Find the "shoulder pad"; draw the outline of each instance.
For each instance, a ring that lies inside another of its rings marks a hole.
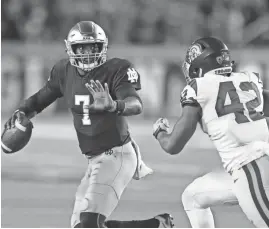
[[[113,58],[109,60],[108,59],[108,63],[112,65],[117,68],[121,67],[125,67],[128,68],[129,66],[133,66],[132,65],[128,60],[119,58]]]
[[[258,78],[258,82],[262,84],[263,83],[261,77],[259,73],[253,72],[254,75]]]
[[[253,80],[256,81],[257,79],[258,83],[263,84],[262,78],[261,78],[260,74],[255,72],[249,71],[244,71],[240,73],[242,73],[248,75],[253,82]]]
[[[51,70],[50,75],[48,79],[48,81],[52,80],[56,80],[54,79],[64,77],[65,70],[67,66],[69,63],[69,59],[62,59],[58,61],[54,64],[54,65]]]
[[[140,75],[136,69],[134,67],[129,61],[125,59],[114,58],[110,61],[114,62],[114,66],[113,67],[115,70],[116,74],[114,77],[114,88],[115,88],[121,84],[126,83],[132,85],[136,90],[140,90],[141,88],[141,82]]]
[[[53,69],[54,69],[58,72],[62,73],[70,63],[69,60],[70,59],[62,59],[58,61],[57,61],[53,67]]]

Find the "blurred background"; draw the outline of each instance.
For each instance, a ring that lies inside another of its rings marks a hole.
[[[174,212],[177,227],[189,227],[181,205],[180,196],[185,186],[195,177],[221,164],[207,137],[199,132],[186,149],[187,153],[178,158],[166,156],[152,138],[151,127],[156,116],[164,115],[170,117],[178,116],[180,112],[180,93],[185,84],[181,66],[187,47],[196,39],[203,36],[215,36],[227,43],[238,70],[248,70],[259,72],[263,79],[265,88],[269,88],[269,0],[1,0],[1,84],[1,113],[2,125],[17,106],[21,100],[33,94],[46,82],[50,70],[56,61],[66,57],[64,41],[71,27],[81,20],[92,20],[99,24],[107,33],[109,41],[109,57],[129,58],[141,75],[142,83],[141,95],[144,102],[144,113],[136,119],[130,119],[131,127],[148,164],[155,169],[157,173],[143,183],[132,183],[114,216],[130,219],[131,215],[146,217],[156,213],[161,209]],[[84,159],[80,154],[69,114],[62,99],[60,99],[34,119],[35,128],[31,142],[22,151],[12,155],[2,155],[2,227],[69,227],[69,217],[71,213],[74,193],[86,166]],[[222,217],[216,218],[221,227],[247,227],[251,226],[237,207],[216,209]],[[195,154],[199,150],[207,153]],[[162,182],[166,184],[164,193]],[[18,220],[14,221],[14,214]],[[154,150],[156,156],[152,156]]]
[[[159,114],[155,111],[164,112],[168,115],[176,115],[179,109],[178,93],[184,85],[184,81],[181,70],[181,64],[188,46],[196,39],[202,36],[217,36],[227,43],[240,70],[247,68],[259,72],[264,79],[268,78],[269,26],[269,0],[133,0],[12,0],[1,0],[2,24],[2,112],[7,113],[12,112],[22,98],[27,97],[43,85],[48,76],[49,70],[58,59],[67,57],[65,50],[64,41],[71,27],[81,20],[92,20],[102,26],[109,37],[109,56],[125,57],[132,61],[142,76],[142,93],[146,104],[144,115]],[[64,104],[60,101],[52,106],[48,112],[58,112],[65,111]],[[160,110],[164,105],[166,109]]]

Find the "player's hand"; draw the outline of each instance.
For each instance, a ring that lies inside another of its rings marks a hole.
[[[9,129],[15,127],[15,122],[17,119],[20,124],[25,117],[26,117],[24,112],[18,110],[16,111],[15,111],[5,124],[5,126],[4,124],[5,129]]]
[[[116,108],[116,102],[114,101],[113,100],[109,92],[109,89],[107,83],[104,84],[105,88],[102,85],[98,80],[95,81],[91,80],[90,83],[91,84],[87,83],[85,85],[89,91],[92,95],[94,100],[92,104],[91,104],[87,107],[91,113],[91,111],[110,111]]]
[[[169,129],[170,125],[169,126],[169,121],[165,118],[160,118],[154,123],[153,128],[153,134],[156,139],[157,137],[157,136],[161,131],[165,131],[167,133]]]

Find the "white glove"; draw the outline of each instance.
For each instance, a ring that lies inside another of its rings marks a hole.
[[[168,132],[170,127],[169,122],[166,118],[160,118],[154,123],[153,128],[153,134],[156,139],[157,137],[157,136],[161,131],[165,131],[166,133]]]

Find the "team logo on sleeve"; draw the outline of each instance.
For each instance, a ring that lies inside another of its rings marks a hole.
[[[181,95],[180,101],[183,106],[187,104],[198,104],[197,100],[195,99],[197,98],[196,94],[194,90],[191,86],[187,85],[182,92]]]
[[[132,83],[136,83],[138,80],[138,75],[137,71],[133,68],[128,68],[127,74],[128,76],[128,80]]]

